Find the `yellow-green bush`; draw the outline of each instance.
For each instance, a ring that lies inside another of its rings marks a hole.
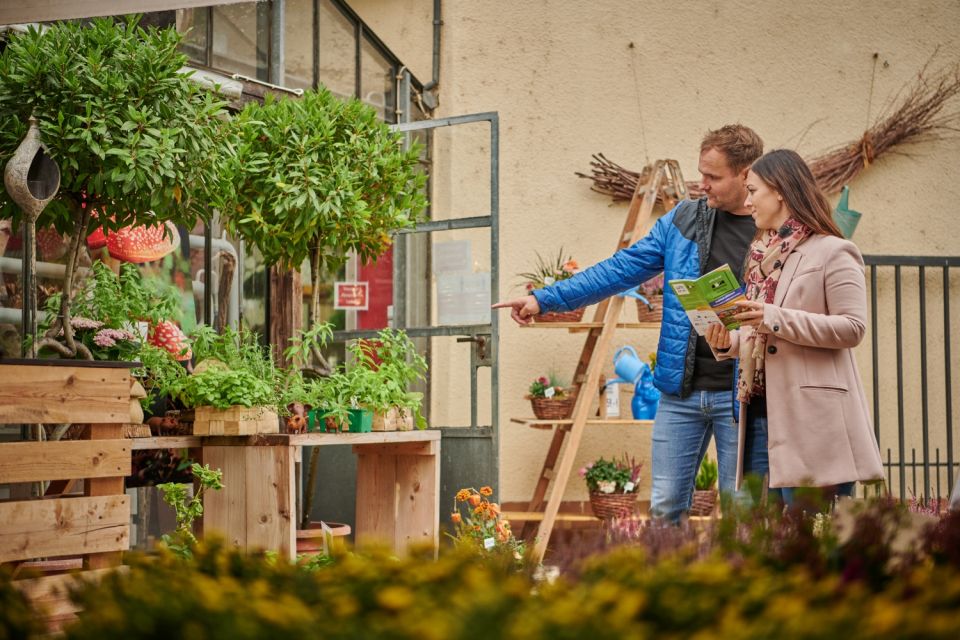
[[[84,610],[79,621],[67,629],[67,638],[100,640],[146,638],[210,639],[295,638],[445,640],[455,638],[579,639],[684,638],[844,638],[960,638],[960,566],[956,543],[960,532],[960,513],[947,516],[917,539],[911,550],[894,553],[892,542],[905,524],[902,512],[889,503],[878,503],[853,514],[847,528],[825,533],[795,519],[759,521],[751,528],[716,532],[714,545],[692,544],[681,530],[661,529],[628,545],[599,553],[551,584],[537,583],[527,569],[518,569],[512,557],[450,551],[434,562],[432,549],[401,560],[386,553],[341,554],[326,566],[308,570],[261,556],[246,556],[213,543],[200,545],[189,562],[170,554],[132,557],[130,569],[78,590],[74,597]],[[30,637],[16,593],[0,578],[0,638]],[[681,545],[666,540],[676,530]]]

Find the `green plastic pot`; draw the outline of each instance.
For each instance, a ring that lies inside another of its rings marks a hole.
[[[373,412],[365,409],[351,409],[349,412],[349,432],[354,433],[364,433],[372,431]]]

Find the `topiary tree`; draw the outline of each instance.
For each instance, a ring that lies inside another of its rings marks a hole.
[[[174,30],[141,29],[134,15],[121,23],[101,18],[87,25],[69,21],[19,34],[13,32],[0,58],[0,167],[4,166],[25,135],[31,114],[38,120],[42,139],[61,171],[61,189],[37,220],[38,228],[52,226],[71,235],[60,314],[37,347],[50,347],[64,357],[92,356],[73,340],[70,311],[74,274],[87,234],[100,225],[108,231],[169,221],[190,227],[220,204],[225,182],[219,166],[231,151],[232,130],[225,121],[225,103],[180,72],[187,58],[176,50],[181,38]],[[0,183],[0,218],[11,218],[18,226],[23,216]],[[55,339],[62,328],[65,345]]]
[[[227,227],[257,247],[268,264],[297,269],[305,260],[309,260],[313,285],[309,315],[311,324],[319,320],[319,280],[322,272],[335,273],[353,251],[366,262],[375,259],[391,245],[391,232],[412,227],[427,204],[422,188],[427,177],[417,170],[419,149],[403,149],[402,137],[378,119],[375,109],[357,100],[341,101],[324,88],[306,92],[300,99],[284,98],[277,100],[268,97],[264,104],[250,103],[235,119],[239,139],[231,177],[237,200],[223,211]],[[315,357],[323,364],[323,356],[313,349]]]

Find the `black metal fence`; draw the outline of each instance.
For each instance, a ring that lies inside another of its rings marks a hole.
[[[900,499],[917,498],[926,500],[948,497],[957,477],[958,464],[954,443],[953,369],[956,362],[951,339],[959,314],[951,315],[951,283],[951,268],[960,266],[960,257],[894,256],[865,256],[869,286],[872,384],[872,402],[876,433],[883,455],[889,492]],[[896,395],[887,392],[895,382]]]

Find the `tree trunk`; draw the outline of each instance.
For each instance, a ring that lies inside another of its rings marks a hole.
[[[52,323],[44,338],[37,343],[36,350],[46,347],[50,348],[66,358],[75,358],[78,354],[89,360],[94,360],[93,356],[85,345],[75,342],[71,319],[71,305],[74,292],[74,278],[81,249],[85,240],[93,204],[88,202],[86,207],[82,207],[78,201],[67,197],[66,202],[74,216],[75,222],[73,235],[65,266],[65,273],[61,298],[60,316]],[[60,343],[56,338],[62,328],[65,345]]]

